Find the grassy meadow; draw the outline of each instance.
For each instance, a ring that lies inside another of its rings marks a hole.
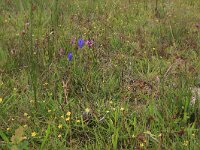
[[[192,90],[200,88],[200,0],[194,0],[0,0],[0,150],[63,150],[67,149],[78,150],[91,150],[95,149],[102,150],[117,150],[126,149],[145,150],[149,149],[156,150],[200,150],[200,104],[198,100],[198,93]]]

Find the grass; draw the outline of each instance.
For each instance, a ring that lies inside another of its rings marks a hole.
[[[196,0],[165,0],[145,1],[137,0],[133,1],[105,0],[56,0],[52,1],[48,0],[1,0],[0,5],[0,35],[1,39],[0,46],[0,149],[136,149],[200,149],[200,132],[199,103],[197,99],[195,103],[191,105],[192,89],[200,87],[200,50],[200,30],[198,26],[200,22],[200,2]],[[93,39],[94,43],[90,48],[85,44],[82,49],[77,46],[78,39]],[[67,59],[70,51],[73,56],[72,60]]]

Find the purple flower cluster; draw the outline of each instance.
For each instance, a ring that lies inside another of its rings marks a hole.
[[[84,41],[84,39],[79,39],[78,42],[78,46],[79,48],[83,48],[84,44],[85,44],[90,48],[93,46],[94,42],[94,40],[89,40],[91,39]]]
[[[77,42],[79,49],[80,47],[80,49],[84,47],[84,45],[86,45],[90,48],[93,46],[94,42],[94,40],[89,39],[85,41],[85,40],[81,38],[79,39],[78,40],[78,44]],[[68,52],[67,56],[69,61],[72,61],[73,56],[72,52]],[[62,47],[59,51],[59,54],[62,55],[64,50]],[[73,44],[75,44],[76,38],[73,38],[70,43]]]

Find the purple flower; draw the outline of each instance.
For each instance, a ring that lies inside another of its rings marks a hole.
[[[92,46],[94,43],[94,41],[92,40],[87,40],[86,43],[88,46],[88,47],[92,47]]]
[[[71,45],[75,44],[75,42],[76,38],[74,38],[76,37],[72,38],[70,44],[73,44]]]
[[[64,48],[60,48],[58,52],[60,56],[62,56],[66,53],[65,52]]]
[[[79,39],[78,42],[79,49],[80,48],[82,48],[84,44],[84,40],[83,39]]]
[[[68,55],[68,60],[71,61],[73,56],[71,52],[69,52]]]
[[[195,25],[197,27],[195,28],[200,28],[200,23]]]

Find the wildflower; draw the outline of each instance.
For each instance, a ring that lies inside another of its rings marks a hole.
[[[0,96],[0,102],[1,104],[3,100]]]
[[[144,143],[140,143],[140,146],[141,148],[144,147]]]
[[[76,120],[77,123],[80,123],[80,120]]]
[[[122,111],[124,111],[124,108],[122,107],[119,109]]]
[[[28,126],[26,124],[22,127],[26,128]]]
[[[60,134],[59,133],[58,138],[61,138],[63,136]]]
[[[86,113],[89,113],[90,111],[89,107],[88,109],[87,107],[85,110]]]
[[[183,145],[186,146],[188,146],[189,142],[187,141],[188,140],[184,141]]]
[[[59,124],[58,127],[60,129],[63,127],[62,124]]]
[[[158,137],[162,137],[162,136],[161,132],[158,136]]]
[[[76,37],[72,38],[70,44],[72,44],[72,46],[75,42],[76,38],[74,38]]]
[[[108,103],[113,104],[113,102],[111,101]]]
[[[36,132],[32,132],[31,135],[33,137],[34,137],[38,134]]]
[[[71,52],[69,52],[68,55],[68,60],[71,61],[73,56]]]
[[[17,91],[17,88],[13,88],[14,91]]]
[[[89,46],[87,47],[92,47],[92,46],[94,42],[93,40],[88,40],[84,43],[87,43],[85,44]]]
[[[199,23],[195,25],[197,27],[195,28],[200,28],[200,24]]]
[[[11,128],[7,128],[7,131],[11,130],[9,129]]]
[[[106,113],[109,113],[111,111],[106,111]]]
[[[32,100],[30,100],[30,103],[34,103],[34,101]]]
[[[192,137],[195,137],[195,134],[193,132]]]
[[[64,120],[69,121],[70,119],[70,117],[68,117]]]
[[[65,52],[64,48],[60,48],[58,51],[58,53],[61,57],[62,56],[66,53]]]
[[[132,138],[135,138],[135,135],[133,133]]]
[[[52,110],[48,110],[48,113],[52,112],[50,111]]]
[[[64,119],[64,116],[62,114],[61,118]]]
[[[67,112],[67,116],[70,116],[71,114],[71,112]]]
[[[78,42],[79,49],[80,47],[81,49],[84,45],[84,40],[83,39],[79,39]]]
[[[29,115],[26,113],[24,113],[24,116],[27,117]]]

